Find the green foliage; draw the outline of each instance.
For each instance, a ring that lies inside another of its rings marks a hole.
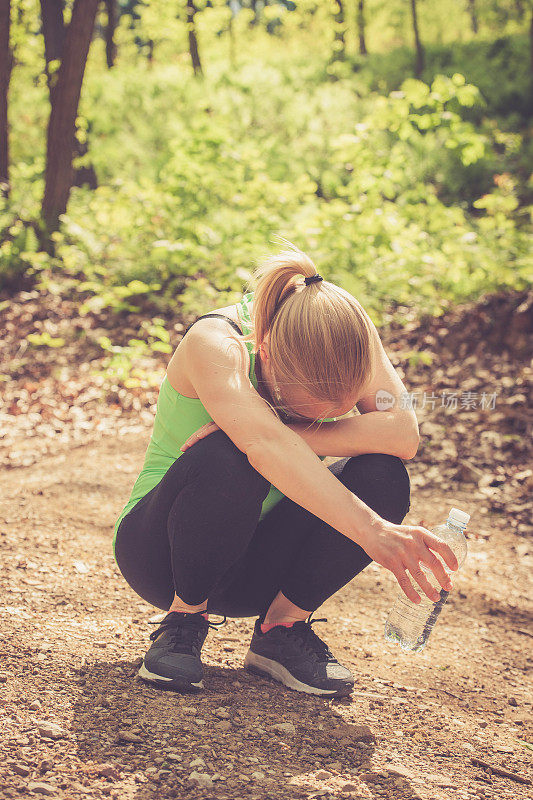
[[[44,346],[54,348],[60,348],[65,344],[65,340],[61,337],[52,337],[49,332],[45,331],[43,333],[37,334],[28,334],[25,339],[32,345],[37,347]]]
[[[24,274],[33,273],[49,262],[47,254],[39,251],[39,244],[34,228],[18,216],[10,202],[5,198],[0,198],[0,285],[16,285],[18,278]]]
[[[405,356],[408,360],[410,365],[415,367],[420,364],[425,365],[431,365],[434,359],[434,354],[429,351],[411,351],[405,354]]]
[[[139,280],[135,279],[130,281],[125,285],[114,285],[106,287],[104,281],[93,280],[83,281],[76,285],[76,289],[81,292],[92,292],[88,299],[80,306],[79,312],[83,316],[91,312],[97,312],[105,308],[111,308],[115,311],[139,311],[140,307],[127,302],[126,299],[136,296],[146,295],[161,288],[159,283],[147,284]]]
[[[407,49],[331,64],[330,39],[317,37],[316,30],[330,18],[331,6],[306,0],[290,13],[276,9],[275,37],[249,26],[251,11],[236,16],[232,33],[240,42],[233,66],[229,64],[228,8],[220,1],[196,15],[206,78],[195,80],[184,48],[186,40],[183,19],[174,17],[172,4],[163,3],[160,17],[146,6],[133,29],[123,16],[118,30],[119,62],[111,71],[104,71],[103,43],[93,42],[77,123],[77,138],[90,146],[81,163],[94,165],[99,188],[75,187],[54,240],[55,256],[40,252],[34,232],[43,185],[45,128],[49,93],[41,74],[31,81],[31,63],[37,63],[37,52],[21,37],[21,67],[15,70],[11,91],[13,142],[12,197],[0,207],[0,282],[28,270],[48,292],[79,292],[82,312],[138,310],[147,297],[159,307],[193,314],[236,301],[258,257],[269,250],[274,234],[281,234],[311,254],[323,275],[355,294],[378,322],[384,306],[416,306],[419,311],[440,314],[445,303],[467,299],[497,288],[525,286],[531,277],[529,225],[531,221],[530,145],[519,128],[527,107],[526,38],[514,33],[490,40],[426,46],[428,59],[424,82],[411,79],[413,51]],[[129,366],[168,344],[157,327],[117,350],[103,339],[102,347],[109,352],[109,374],[126,374]],[[387,14],[395,37],[405,30],[405,5],[376,5],[377,19]],[[148,67],[139,33],[155,41],[155,62]]]
[[[171,353],[172,349],[170,343],[170,336],[165,327],[165,321],[159,317],[141,322],[141,332],[145,332],[145,339],[131,338],[125,346],[114,345],[107,336],[99,336],[98,343],[109,355],[98,372],[109,383],[123,385],[128,388],[155,386],[160,382],[160,374],[153,369],[153,359],[149,357],[155,352]]]
[[[479,122],[485,114],[507,119],[507,124],[515,127],[528,121],[532,113],[532,88],[529,67],[530,58],[528,37],[525,32],[486,38],[479,36],[468,41],[455,41],[451,44],[425,43],[426,64],[422,78],[425,82],[431,82],[438,73],[449,77],[458,72],[464,74],[467,80],[478,88],[484,101],[483,105],[476,105],[468,112],[463,111],[463,117]],[[365,60],[356,55],[352,60],[352,66],[372,90],[384,92],[398,89],[403,80],[413,72],[413,51],[408,45],[382,53],[371,53]]]

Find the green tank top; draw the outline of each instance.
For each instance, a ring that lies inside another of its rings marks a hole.
[[[122,520],[136,504],[142,498],[157,485],[176,459],[184,454],[179,448],[199,427],[212,420],[199,398],[190,398],[179,393],[174,389],[165,375],[160,386],[151,438],[146,451],[143,467],[134,485],[129,499],[115,523],[112,546],[114,552],[118,528]],[[244,335],[252,331],[251,310],[253,299],[253,293],[244,294],[237,306]],[[269,492],[262,504],[259,521],[285,496],[272,483]],[[255,374],[255,354],[253,348],[253,342],[247,341],[246,345],[250,355],[250,381],[257,391],[257,378]],[[320,456],[322,460],[326,457]]]

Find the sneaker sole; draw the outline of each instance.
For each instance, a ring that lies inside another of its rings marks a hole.
[[[198,692],[204,688],[203,679],[196,683],[191,682],[184,678],[182,679],[170,678],[165,676],[161,676],[148,670],[145,666],[143,662],[137,673],[140,678],[153,684],[160,688],[176,690],[180,692]]]
[[[353,690],[353,686],[348,685],[329,690],[305,684],[296,678],[281,664],[258,654],[248,651],[244,660],[244,668],[248,671],[257,675],[270,677],[291,689],[309,694],[326,696],[331,697],[341,697],[349,695]]]

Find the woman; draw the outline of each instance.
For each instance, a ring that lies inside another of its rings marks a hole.
[[[409,478],[402,460],[415,456],[419,438],[415,412],[400,407],[399,397],[406,390],[383,349],[377,330],[357,300],[343,289],[322,279],[310,258],[291,244],[289,249],[267,259],[254,273],[255,292],[247,292],[237,304],[200,317],[189,327],[171,359],[160,388],[154,427],[142,470],[115,526],[114,553],[118,566],[133,590],[148,602],[168,612],[150,636],[152,642],[138,674],[158,687],[193,692],[203,688],[201,650],[209,628],[225,623],[226,617],[258,616],[244,667],[307,693],[336,697],[351,693],[355,679],[312,629],[312,612],[374,560],[393,572],[408,599],[420,602],[407,571],[431,600],[440,598],[420,567],[427,565],[445,590],[452,587],[438,553],[453,571],[458,566],[451,549],[425,528],[401,524],[409,508]],[[376,407],[376,392],[390,400],[385,412]],[[209,623],[209,612],[225,615],[221,623]],[[341,457],[327,468],[320,461],[327,456]],[[361,414],[337,420],[356,407]]]

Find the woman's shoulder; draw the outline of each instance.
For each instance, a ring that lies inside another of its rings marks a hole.
[[[210,341],[216,346],[230,337],[237,343],[241,353],[241,363],[243,372],[248,375],[251,367],[251,355],[241,336],[229,322],[219,317],[205,317],[197,320],[180,342],[177,347],[167,366],[167,378],[172,387],[179,393],[187,397],[198,398],[189,377],[189,371],[190,347],[185,346],[185,342],[202,337],[204,341]],[[211,313],[220,314],[232,320],[242,331],[243,325],[236,305],[215,309]]]

